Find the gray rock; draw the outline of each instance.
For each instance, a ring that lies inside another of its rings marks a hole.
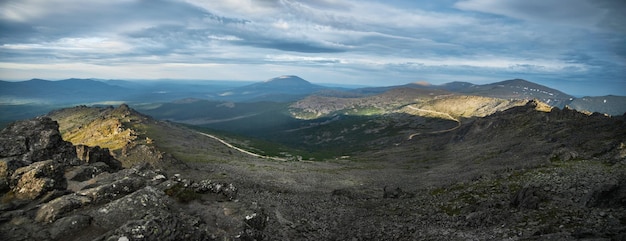
[[[246,216],[244,221],[246,225],[244,229],[240,235],[240,239],[246,241],[251,241],[266,240],[267,238],[263,231],[266,227],[269,221],[269,217],[262,208],[261,210]]]
[[[15,198],[33,200],[39,197],[45,193],[57,189],[65,189],[67,184],[63,175],[66,166],[58,161],[50,160],[35,163],[15,170],[9,181],[10,186],[15,195]]]
[[[395,199],[400,198],[410,198],[414,197],[414,194],[407,192],[403,191],[401,188],[397,187],[394,189],[387,189],[387,187],[386,185],[383,189],[383,198],[391,198]]]
[[[579,158],[579,154],[575,151],[573,151],[568,148],[559,148],[551,154],[551,156],[550,160],[567,161],[569,161]]]
[[[36,214],[35,220],[39,222],[51,223],[60,218],[64,214],[69,212],[73,210],[84,206],[92,202],[91,198],[75,194],[70,194],[55,199],[47,203],[40,207]]]
[[[238,190],[232,183],[225,183],[213,182],[210,180],[203,180],[197,183],[194,183],[190,186],[195,189],[195,192],[200,193],[204,193],[211,192],[216,194],[220,194],[222,195],[230,200],[234,200],[237,198]]]
[[[613,207],[617,208],[626,206],[626,181],[622,181],[621,183],[616,180],[612,180],[611,182],[601,184],[595,187],[583,197],[582,201],[584,206],[589,207]]]
[[[94,203],[105,203],[122,197],[126,195],[134,192],[144,187],[146,182],[144,179],[135,177],[125,177],[121,179],[108,184],[106,184],[96,187],[83,190],[77,192],[78,194],[90,197]]]
[[[25,165],[35,162],[47,160],[68,161],[76,158],[76,153],[72,144],[63,140],[58,129],[58,123],[47,117],[38,117],[33,119],[15,122],[11,124],[0,132],[0,157],[15,157]]]
[[[28,150],[27,142],[26,137],[22,136],[0,136],[0,143],[2,143],[2,145],[0,145],[0,156],[6,157],[15,156],[17,156],[26,153]]]
[[[66,239],[73,234],[75,234],[88,227],[91,225],[92,217],[85,215],[74,215],[72,216],[65,217],[56,221],[51,225],[50,230],[50,234],[52,239],[59,240]]]
[[[149,214],[141,219],[128,221],[123,225],[113,231],[103,235],[95,240],[119,241],[120,240],[216,240],[207,230],[202,228],[202,224],[200,220],[196,218],[180,214],[166,213],[158,216]]]
[[[141,220],[149,214],[156,217],[163,216],[167,216],[170,211],[171,200],[161,191],[151,186],[149,186],[121,198],[108,203],[96,209],[89,212],[90,216],[94,217],[94,224],[104,229],[116,229],[130,220]]]

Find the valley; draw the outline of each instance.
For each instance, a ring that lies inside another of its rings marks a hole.
[[[263,82],[216,91],[228,94],[215,99],[191,97],[159,102],[138,101],[114,106],[86,105],[57,109],[39,117],[9,124],[0,134],[0,158],[3,196],[0,208],[0,237],[4,240],[57,240],[68,236],[72,240],[165,239],[172,240],[182,237],[201,240],[528,240],[624,239],[626,234],[626,120],[624,116],[579,111],[565,106],[570,96],[520,80],[482,86],[460,83],[438,86],[414,85],[384,88],[340,89],[325,90],[293,76],[283,76]],[[95,146],[108,149],[91,149],[93,161],[78,161],[76,151]],[[27,170],[39,170],[39,163],[51,164],[58,171],[42,171],[31,177]],[[64,184],[34,188],[41,178]],[[74,175],[78,170],[90,170],[83,176]],[[80,228],[67,225],[75,221]]]

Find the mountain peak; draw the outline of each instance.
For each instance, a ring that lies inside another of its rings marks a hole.
[[[267,83],[284,83],[311,84],[311,83],[297,76],[293,75],[281,75],[283,76],[275,77],[264,82]]]
[[[527,80],[521,79],[510,79],[512,80],[507,80],[499,82],[493,83],[496,84],[505,85],[505,84],[509,85],[513,85],[513,84],[517,85],[522,84],[528,84],[537,85],[537,84]]]

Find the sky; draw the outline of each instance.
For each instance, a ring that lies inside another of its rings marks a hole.
[[[63,0],[1,0],[0,5],[0,80],[86,78],[113,79],[177,79],[262,81],[281,75],[296,75],[315,83],[333,83],[383,86],[425,81],[434,84],[461,81],[483,84],[510,79],[521,78],[576,95],[626,95],[626,1],[619,0],[323,0]]]

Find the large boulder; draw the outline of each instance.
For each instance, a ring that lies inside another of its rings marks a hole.
[[[74,194],[69,194],[55,199],[47,203],[40,207],[35,216],[35,220],[39,222],[51,223],[60,218],[65,214],[73,210],[84,206],[92,202],[91,198],[86,196]]]
[[[59,124],[48,117],[38,117],[36,118],[12,123],[7,127],[0,131],[0,157],[13,157],[22,162],[23,166],[35,162],[49,160],[71,160],[76,158],[76,153],[72,144],[63,140],[58,129]]]
[[[105,203],[122,197],[126,195],[134,192],[144,187],[147,181],[142,178],[136,177],[125,177],[111,183],[92,188],[81,190],[77,192],[77,194],[89,197],[95,203]]]
[[[50,191],[57,190],[64,190],[67,185],[64,176],[65,166],[64,164],[54,160],[48,160],[39,162],[23,167],[19,168],[14,172],[9,181],[10,186],[16,198],[27,200],[33,200]]]
[[[0,191],[7,191],[9,187],[19,191],[18,197],[29,199],[51,189],[62,187],[64,183],[57,173],[61,173],[65,164],[70,164],[77,159],[75,150],[72,144],[63,140],[58,129],[59,127],[58,123],[47,117],[38,117],[33,119],[15,122],[0,131]],[[23,169],[16,175],[13,174],[18,169],[41,161],[46,161],[49,165],[37,165]]]
[[[77,233],[91,225],[92,218],[86,215],[82,215],[78,214],[80,215],[75,215],[62,218],[53,223],[50,228],[50,235],[53,240],[62,240],[67,239],[67,237]]]

